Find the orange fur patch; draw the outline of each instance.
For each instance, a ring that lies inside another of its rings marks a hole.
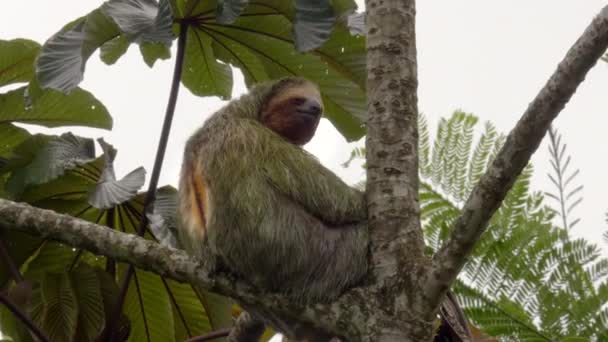
[[[199,235],[201,237],[206,235],[207,231],[207,222],[208,215],[210,215],[208,187],[202,171],[198,165],[190,168],[191,171],[187,177],[189,188],[189,193],[188,197],[190,210],[189,216],[194,220],[189,223],[191,233]]]

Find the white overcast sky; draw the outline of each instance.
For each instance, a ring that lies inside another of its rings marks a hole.
[[[448,116],[456,109],[462,109],[494,123],[501,132],[508,132],[553,71],[567,50],[607,1],[593,0],[522,0],[500,1],[474,0],[449,1],[425,0],[418,1],[417,24],[419,87],[419,108],[430,119],[433,132],[438,118]],[[173,60],[159,61],[152,70],[144,64],[137,47],[132,46],[115,66],[105,66],[96,54],[89,60],[82,87],[92,92],[106,105],[115,120],[112,132],[90,129],[72,129],[81,135],[93,137],[103,136],[119,150],[116,162],[118,177],[139,166],[144,166],[150,174],[170,85]],[[573,233],[601,244],[601,234],[608,226],[604,221],[604,214],[608,209],[608,176],[608,137],[606,133],[608,122],[608,63],[599,63],[591,72],[556,122],[568,145],[568,151],[574,156],[572,165],[581,169],[578,181],[584,184],[584,201],[573,214],[583,218]],[[0,39],[29,38],[42,43],[67,22],[99,6],[103,1],[91,0],[60,0],[48,1],[18,0],[3,3],[0,12]],[[160,184],[176,184],[185,140],[212,113],[223,104],[218,98],[197,98],[181,87],[171,136],[161,177]],[[323,122],[315,138],[307,147],[326,165],[352,184],[362,178],[364,172],[356,166],[346,170],[339,166],[348,158],[351,148],[328,122]],[[551,190],[546,174],[549,169],[547,145],[543,144],[533,158],[536,172],[533,185],[536,190]],[[245,91],[240,75],[235,75],[234,96]]]

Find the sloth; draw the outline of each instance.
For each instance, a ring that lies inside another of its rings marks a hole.
[[[267,291],[281,293],[305,302],[331,300],[361,280],[368,271],[368,243],[367,212],[364,194],[345,183],[302,148],[314,135],[323,111],[320,93],[316,85],[304,79],[292,77],[258,85],[211,116],[186,144],[179,189],[179,210],[181,219],[180,240],[188,251],[201,259],[212,258],[255,286]]]

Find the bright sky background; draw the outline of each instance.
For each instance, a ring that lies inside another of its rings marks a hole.
[[[417,30],[419,73],[419,108],[429,118],[433,132],[438,118],[448,116],[456,109],[462,109],[494,123],[501,132],[508,132],[551,74],[567,50],[606,2],[598,0],[535,0],[488,1],[484,0],[450,1],[418,0]],[[132,46],[114,67],[103,64],[96,53],[89,61],[82,87],[90,91],[107,106],[114,119],[114,128],[112,132],[90,129],[72,129],[79,134],[91,137],[103,136],[119,150],[116,163],[119,178],[140,165],[151,171],[169,90],[174,60],[160,61],[151,70],[144,63],[136,46]],[[606,92],[608,88],[608,63],[599,63],[592,71],[556,122],[568,145],[568,152],[573,155],[572,165],[581,169],[578,181],[585,185],[583,204],[573,213],[583,219],[573,233],[601,244],[601,233],[608,229],[603,217],[608,208],[607,149],[608,151]],[[0,39],[29,38],[42,43],[65,24],[99,6],[102,0],[62,0],[46,1],[20,0],[2,3]],[[184,141],[209,115],[223,105],[218,98],[197,98],[182,87],[160,183],[176,185]],[[327,166],[352,184],[362,179],[363,171],[357,166],[345,170],[339,165],[347,160],[352,148],[324,119],[316,136],[307,148]],[[532,160],[536,169],[533,187],[538,190],[553,190],[545,174],[549,169],[547,145],[543,144]],[[240,75],[235,75],[235,96],[245,91]]]

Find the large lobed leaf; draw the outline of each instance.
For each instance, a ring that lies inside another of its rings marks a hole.
[[[331,2],[327,0],[299,0],[295,1],[267,0],[249,2],[241,0],[209,1],[179,0],[157,2],[153,0],[110,0],[98,9],[68,25],[44,45],[37,66],[38,76],[42,86],[69,92],[81,81],[86,61],[97,48],[101,48],[101,59],[108,64],[114,63],[127,49],[128,41],[140,43],[140,49],[146,63],[151,67],[156,60],[169,58],[167,47],[174,35],[170,25],[174,22],[186,22],[189,30],[182,83],[195,94],[201,96],[215,95],[227,100],[232,92],[232,75],[227,63],[242,70],[248,85],[269,79],[295,75],[303,76],[320,85],[327,117],[350,142],[363,136],[366,116],[365,79],[365,42],[363,37],[351,35],[342,19],[357,7],[352,0],[338,0]],[[180,30],[176,24],[173,30]]]
[[[184,65],[182,77],[182,83],[194,94],[200,96],[218,95],[225,100],[230,98],[233,84],[231,68],[226,64],[218,62],[211,46],[213,38],[204,31],[193,28],[189,30],[187,38]]]
[[[95,186],[90,189],[88,196],[88,203],[96,208],[103,209],[109,209],[113,208],[117,205],[132,199],[137,195],[137,191],[142,187],[145,181],[145,169],[142,167],[137,168],[119,180],[116,179],[113,163],[117,153],[116,149],[101,138],[98,140],[104,152],[103,156],[104,160],[104,166],[100,176]]]
[[[131,322],[132,332],[129,337],[129,341],[175,341],[175,335],[174,331],[175,318],[172,314],[172,306],[171,299],[163,284],[163,279],[158,275],[147,271],[136,270],[128,290],[123,310]],[[121,271],[126,269],[121,267]]]
[[[43,125],[49,127],[76,125],[110,129],[112,125],[112,120],[106,108],[91,94],[81,89],[76,89],[68,96],[52,90],[41,90],[34,78],[34,60],[40,49],[39,44],[22,38],[9,41],[0,40],[0,87],[8,84],[24,82],[30,82],[29,86],[25,86],[0,94],[0,156],[6,155],[16,146],[29,136],[26,131],[9,124],[15,122]],[[60,78],[57,82],[64,82]]]
[[[354,72],[349,74],[342,69],[333,67],[338,59],[333,58],[332,54],[339,54],[341,50],[329,49],[313,54],[302,54],[297,52],[290,37],[290,22],[284,15],[265,15],[263,21],[254,16],[240,17],[233,26],[222,26],[212,22],[206,23],[201,23],[199,29],[209,35],[217,44],[223,48],[218,57],[222,58],[227,57],[226,62],[233,62],[243,70],[254,70],[246,74],[246,79],[253,80],[257,73],[257,78],[269,78],[274,79],[282,77],[295,75],[302,76],[313,81],[319,85],[322,95],[326,111],[326,116],[349,141],[359,139],[363,134],[367,108],[365,92],[356,82]],[[253,61],[249,65],[245,63],[245,59],[241,59],[239,50],[231,50],[232,45],[248,51],[245,56],[246,60]],[[345,77],[352,76],[352,80]]]
[[[35,313],[44,327],[50,329],[55,340],[70,341],[70,336],[75,336],[72,341],[89,341],[100,333],[100,324],[115,318],[107,315],[112,312],[117,293],[116,286],[111,274],[97,270],[95,280],[92,275],[79,271],[88,265],[103,267],[108,265],[107,259],[54,242],[10,236],[9,252],[20,267],[27,260],[25,276],[29,279],[41,281],[50,273],[61,274],[68,271],[72,279],[76,273],[80,278],[77,282],[61,283],[61,289],[51,293],[55,295],[50,302],[62,316],[47,322],[44,314],[49,304],[40,297],[34,298]],[[174,340],[179,341],[210,332],[221,320],[218,315],[232,311],[232,303],[227,303],[225,307],[211,295],[198,293],[188,285],[175,283],[152,274],[138,273],[137,279],[133,281],[125,310],[126,316],[118,317],[122,335],[130,331],[131,340],[147,339],[169,341]],[[43,208],[47,208],[124,231],[134,233],[143,214],[143,194],[132,195],[125,201],[118,201],[109,209],[97,209],[88,203],[88,193],[93,189],[100,192],[99,183],[117,182],[112,165],[117,152],[110,145],[100,141],[105,154],[90,162],[73,166],[57,177],[44,183],[28,186],[21,196],[21,200]],[[155,205],[161,215],[168,220],[161,228],[166,229],[174,224],[175,188],[159,188],[159,201]],[[23,150],[25,165],[10,163],[13,171],[26,166],[56,137],[36,136],[29,141],[30,148]],[[21,326],[0,310],[0,320],[7,325],[11,337],[23,336]],[[72,306],[72,299],[62,306],[55,303],[72,291],[78,306]],[[77,313],[75,326],[73,320],[74,309]],[[232,323],[230,315],[225,322]],[[146,238],[154,238],[146,233]],[[103,300],[98,300],[100,292]],[[211,323],[209,315],[214,316]],[[162,308],[157,305],[166,304]]]
[[[171,27],[173,18],[169,4],[163,0],[159,4],[152,0],[110,0],[101,7],[67,25],[44,44],[36,65],[36,73],[41,86],[67,93],[71,91],[82,81],[86,63],[88,59],[98,48],[107,43],[113,44],[111,48],[105,49],[104,61],[113,62],[125,51],[124,44],[116,47],[113,40],[123,34],[133,42],[144,43],[161,43],[166,46],[170,46],[173,36]],[[112,51],[109,58],[107,49]],[[152,58],[145,52],[144,57]]]

